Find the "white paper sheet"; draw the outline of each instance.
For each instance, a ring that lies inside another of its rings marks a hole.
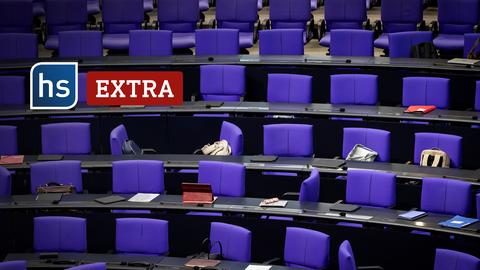
[[[159,194],[145,193],[138,193],[132,197],[127,201],[132,202],[150,202],[158,196],[159,196]]]
[[[268,265],[249,265],[244,269],[247,270],[268,270],[272,267]]]

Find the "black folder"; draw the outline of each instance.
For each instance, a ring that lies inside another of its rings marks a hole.
[[[359,209],[360,207],[361,206],[350,204],[345,204],[339,203],[331,206],[329,210],[331,211],[346,212],[353,212]]]
[[[103,204],[109,204],[118,202],[127,200],[125,198],[121,196],[115,195],[111,195],[113,196],[109,196],[95,199],[95,201],[100,203]]]
[[[311,165],[315,167],[337,169],[346,164],[347,163],[343,160],[339,159],[318,159],[320,160],[314,159]]]
[[[63,159],[63,155],[40,155],[37,157],[37,161],[58,161]]]
[[[37,201],[47,201],[55,204],[61,201],[63,194],[61,193],[41,193],[37,195],[36,200]]]
[[[264,156],[258,155],[260,156],[254,156],[250,158],[250,161],[253,162],[273,162],[277,160],[278,158],[278,156]]]

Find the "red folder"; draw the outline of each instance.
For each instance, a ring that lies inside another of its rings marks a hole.
[[[214,199],[211,186],[210,184],[187,183],[183,183],[181,184],[183,196],[182,197],[183,203],[207,204],[210,204],[214,202]]]
[[[24,155],[12,155],[8,156],[1,156],[0,159],[0,165],[17,164],[22,164],[24,160]]]
[[[411,113],[420,112],[424,114],[428,113],[436,109],[436,106],[430,105],[418,106],[414,105],[416,106],[410,106],[403,112],[407,113]]]

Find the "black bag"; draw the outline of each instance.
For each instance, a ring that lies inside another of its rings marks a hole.
[[[433,43],[431,42],[423,42],[425,43],[420,43],[416,45],[411,47],[410,53],[410,57],[413,58],[434,59],[438,58],[438,54],[436,49]]]
[[[223,260],[223,249],[221,244],[220,241],[216,241],[212,244],[209,238],[207,238],[202,241],[201,252],[189,256],[186,258],[193,259],[198,259],[217,260]],[[213,253],[211,252],[213,248],[216,244],[217,245],[219,249],[220,253]]]
[[[129,155],[142,155],[143,153],[142,149],[132,140],[128,140],[124,142],[122,146],[122,154]]]

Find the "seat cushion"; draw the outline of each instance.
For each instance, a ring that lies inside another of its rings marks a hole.
[[[329,47],[330,45],[330,32],[327,32],[320,40],[319,42],[320,46]]]
[[[383,32],[374,42],[374,47],[384,49],[388,49],[389,44],[388,39],[388,34],[384,33]]]
[[[59,46],[59,39],[58,35],[50,35],[52,36],[48,36],[46,41],[45,44],[45,48],[51,50],[57,50]]]
[[[173,33],[172,39],[173,38],[172,44],[174,49],[178,49],[191,48],[195,46],[195,33],[194,32],[190,33]]]
[[[441,50],[452,51],[462,51],[464,46],[464,37],[465,36],[461,35],[439,34],[433,41],[435,47]]]
[[[129,47],[129,34],[104,34],[103,39],[103,48],[107,49],[122,50],[127,50]]]
[[[251,32],[240,32],[239,35],[239,47],[242,48],[250,48],[252,47],[254,43],[253,38],[253,33]]]

